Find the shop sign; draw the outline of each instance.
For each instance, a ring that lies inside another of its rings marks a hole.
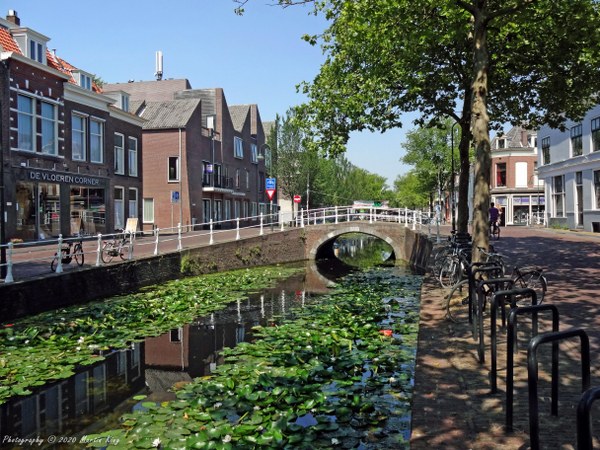
[[[96,186],[100,185],[100,180],[89,176],[75,174],[53,173],[30,170],[28,176],[29,179],[34,181],[49,182],[81,185],[92,186]]]

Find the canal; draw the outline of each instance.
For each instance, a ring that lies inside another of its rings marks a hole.
[[[99,344],[90,358],[70,359],[67,351],[63,361],[72,361],[58,375],[33,381],[18,394],[6,398],[0,406],[0,447],[5,448],[26,448],[31,444],[44,448],[77,448],[89,446],[116,448],[249,448],[266,445],[306,448],[407,448],[410,435],[410,405],[416,343],[420,278],[408,268],[390,263],[391,250],[385,242],[359,235],[341,236],[333,247],[338,259],[274,268],[284,276],[267,287],[253,288],[233,300],[225,298],[220,307],[161,333],[123,345]],[[3,346],[0,356],[0,369],[12,355],[17,358],[40,333],[26,340],[13,331],[19,324],[3,324]],[[89,314],[90,328],[96,330],[97,309],[81,307],[80,315]],[[157,286],[161,296],[172,296],[175,304],[181,295]],[[222,283],[246,280],[238,272]],[[86,334],[76,340],[82,346],[89,340]],[[160,315],[153,314],[150,322],[163,320]],[[55,320],[73,322],[72,316]],[[38,358],[37,365],[48,364]],[[103,317],[114,312],[101,312]],[[65,310],[54,314],[67,315]]]

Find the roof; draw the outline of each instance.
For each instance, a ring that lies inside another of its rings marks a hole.
[[[187,100],[177,100],[154,102],[137,102],[130,105],[133,111],[139,110],[137,114],[148,121],[141,127],[145,130],[152,129],[161,129],[184,128],[188,125],[191,117],[200,105],[201,101],[198,99],[191,99]]]
[[[105,83],[102,90],[106,92],[113,91],[123,91],[129,94],[131,100],[146,100],[155,102],[164,101],[169,101],[174,99],[177,92],[191,88],[189,81],[186,79],[162,79],[164,80],[139,81],[135,81],[119,83]]]
[[[276,129],[276,122],[274,121],[264,121],[263,123],[262,121],[263,128],[263,132],[266,140],[267,139],[268,139],[272,131],[272,130]]]
[[[80,69],[74,66],[65,60],[59,57],[53,52],[46,50],[46,57],[48,66],[61,72],[69,76],[69,83],[76,85],[78,85],[72,73]],[[92,81],[92,90],[97,93],[100,93],[101,91],[94,81]]]
[[[237,132],[241,132],[248,117],[250,110],[250,105],[230,105],[229,110],[230,114],[234,128]]]
[[[13,52],[23,55],[19,47],[16,43],[7,29],[0,27],[0,45],[3,51]]]

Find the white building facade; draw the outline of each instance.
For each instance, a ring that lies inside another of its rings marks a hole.
[[[568,122],[566,131],[562,131],[545,126],[538,131],[539,162],[538,161],[539,177],[545,180],[547,202],[546,209],[546,219],[549,226],[558,226],[600,233],[600,104],[589,111],[581,122]]]

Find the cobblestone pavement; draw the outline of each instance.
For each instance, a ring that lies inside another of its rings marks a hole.
[[[445,319],[441,306],[445,292],[429,274],[422,286],[421,314],[413,404],[411,449],[529,449],[529,426],[526,345],[529,339],[525,331],[520,334],[519,351],[515,358],[514,432],[505,433],[506,357],[506,335],[500,332],[498,342],[498,392],[492,395],[490,387],[490,317],[485,318],[485,363],[479,363],[477,345],[467,324],[455,324]],[[556,305],[559,311],[561,331],[579,327],[589,335],[591,350],[591,386],[600,386],[600,316],[597,311],[600,304],[600,234],[520,227],[502,228],[502,237],[493,244],[510,265],[535,265],[543,267],[548,279],[548,291],[544,303]],[[560,345],[559,405],[558,418],[550,414],[549,352],[545,347],[540,348],[539,396],[540,444],[541,449],[576,449],[576,408],[581,392],[580,340],[574,339]],[[596,439],[600,430],[600,402],[596,402],[592,411]],[[540,315],[540,331],[548,331],[549,316]],[[524,320],[522,330],[530,329]]]

